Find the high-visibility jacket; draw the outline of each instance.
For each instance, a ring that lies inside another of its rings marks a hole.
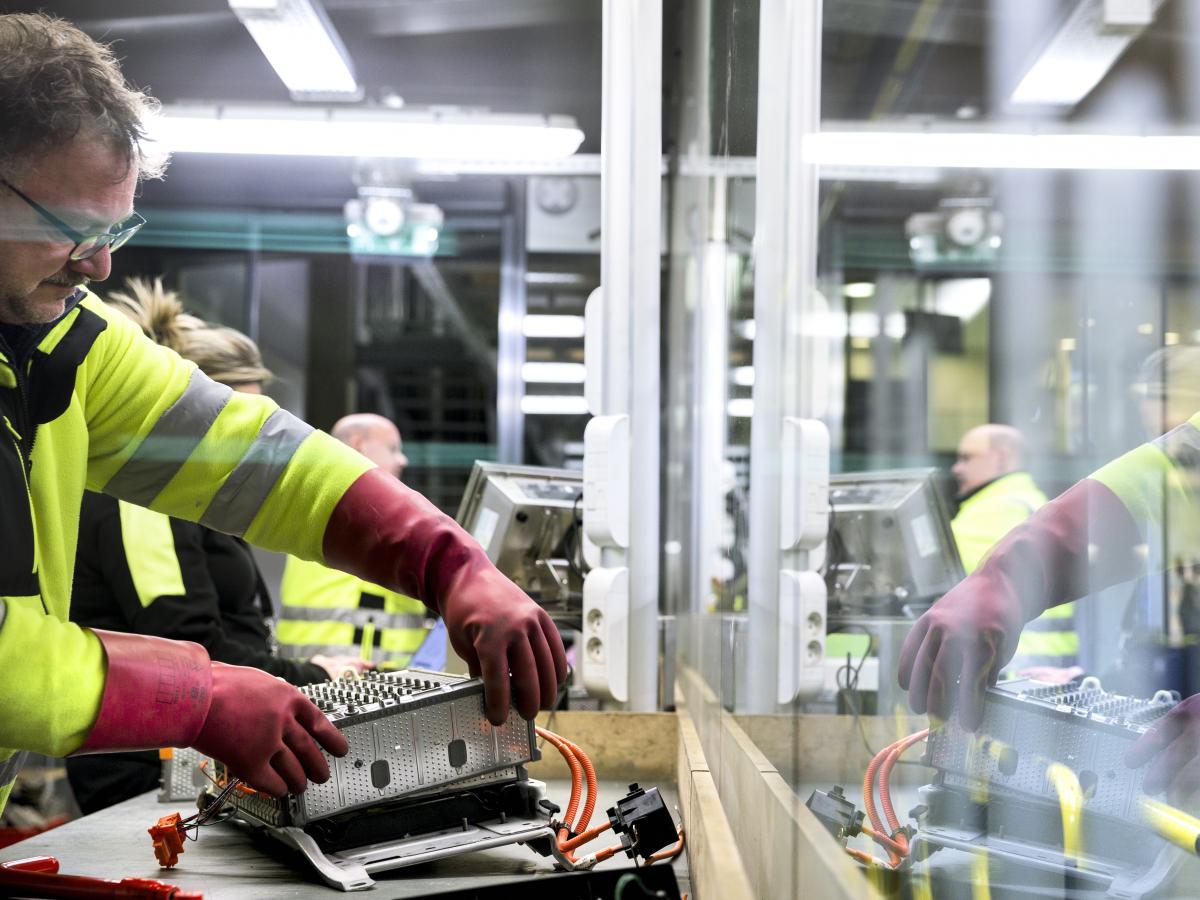
[[[422,602],[317,563],[288,557],[281,584],[281,607],[276,625],[276,634],[283,656],[310,657],[317,654],[357,655],[386,667],[404,668],[426,636],[428,611]]]
[[[1048,501],[1027,472],[1014,472],[991,481],[961,501],[958,512],[951,524],[965,571],[969,574],[978,568],[992,548],[1014,527],[1022,522]],[[1073,602],[1053,607],[1024,627],[1015,656],[1007,668],[1015,671],[1034,666],[1068,667],[1077,664],[1079,655],[1079,640],[1074,621],[1075,608]]]
[[[239,538],[89,491],[83,501],[71,606],[71,620],[86,627],[156,636],[202,644],[213,661],[262,669],[298,686],[325,681],[330,677],[320,666],[276,652],[271,598],[250,548]]]
[[[81,289],[58,321],[31,329],[27,349],[19,351],[0,333],[0,622],[0,808],[7,798],[24,750],[63,756],[81,747],[98,714],[106,676],[105,655],[94,633],[68,621],[80,503],[86,487],[233,535],[270,549],[320,561],[325,527],[341,496],[372,464],[340,442],[310,427],[265,397],[238,393],[209,379],[192,364],[146,338],[131,320]]]

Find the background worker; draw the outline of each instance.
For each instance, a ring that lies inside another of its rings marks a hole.
[[[369,583],[353,575],[290,556],[285,567],[280,590],[282,603],[276,628],[281,653],[298,657],[326,654],[358,657],[392,669],[405,667],[427,634],[426,622],[427,610],[420,601]],[[408,461],[402,450],[402,438],[396,426],[381,415],[357,412],[335,422],[331,434],[399,479]]]
[[[1048,501],[1025,468],[1026,444],[1024,437],[1015,427],[997,424],[985,424],[971,429],[961,438],[952,472],[958,485],[958,511],[950,524],[966,574],[972,573],[1001,538]],[[1014,673],[1059,683],[1083,673],[1079,665],[1079,639],[1074,620],[1074,603],[1067,603],[1050,609],[1025,627],[1022,632],[1016,654],[1007,668]]]
[[[321,561],[418,598],[443,617],[455,651],[484,678],[486,714],[496,724],[506,720],[511,700],[526,719],[553,702],[567,669],[561,640],[549,616],[494,568],[476,542],[432,504],[343,444],[315,430],[267,399],[219,385],[85,290],[111,273],[111,256],[144,222],[132,209],[137,182],[162,170],[146,153],[143,123],[154,103],[126,85],[112,52],[69,24],[40,14],[0,16],[0,317],[0,656],[0,802],[4,803],[27,750],[58,757],[73,753],[190,746],[222,761],[252,787],[279,796],[330,776],[321,748],[338,756],[349,751],[345,738],[296,688],[258,669],[214,662],[200,644],[79,627],[68,620],[79,511],[85,487],[234,535],[269,549]]]
[[[195,641],[217,662],[260,668],[297,686],[332,679],[346,669],[361,671],[367,664],[355,657],[313,656],[311,660],[286,658],[273,652],[271,599],[250,549],[242,539],[89,491],[83,501],[71,607],[71,620],[85,627]],[[131,279],[125,293],[112,293],[107,302],[128,316],[151,338],[198,365],[207,376],[240,392],[258,394],[270,376],[253,341],[233,329],[211,325],[185,313],[175,293],[164,291],[161,283]],[[136,753],[98,754],[69,757],[65,768],[80,810],[88,814],[157,787],[161,766],[155,750]]]

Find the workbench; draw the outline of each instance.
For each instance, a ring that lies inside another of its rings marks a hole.
[[[204,894],[206,900],[241,900],[245,898],[332,898],[342,893],[326,886],[299,853],[264,835],[227,821],[202,828],[198,842],[188,841],[177,868],[163,871],[156,863],[147,829],[162,816],[177,811],[186,816],[195,811],[185,803],[158,803],[156,792],[151,792],[0,850],[0,863],[44,854],[57,857],[63,874],[119,879],[127,877],[153,878]],[[557,713],[551,727],[588,749],[601,780],[592,826],[606,821],[605,810],[626,794],[630,782],[659,787],[678,823],[682,806],[675,776],[678,734],[675,714]],[[375,874],[376,885],[364,897],[411,898],[464,889],[473,889],[556,873],[553,860],[520,845],[510,845]],[[571,791],[565,765],[551,747],[545,746],[543,760],[528,766],[531,777],[547,782],[547,797],[565,807]],[[681,892],[692,889],[686,849],[673,863]],[[634,865],[622,852],[596,869],[624,869]],[[588,849],[599,849],[615,842],[612,834],[604,834]],[[696,827],[697,838],[703,841],[704,827]]]

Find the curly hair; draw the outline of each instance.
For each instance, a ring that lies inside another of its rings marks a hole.
[[[68,22],[43,14],[0,14],[0,147],[0,169],[7,177],[17,178],[43,154],[73,139],[81,131],[94,132],[124,155],[128,166],[136,166],[140,178],[160,177],[167,164],[166,154],[148,148],[144,120],[158,110],[158,101],[127,84],[111,48],[96,41]]]
[[[177,293],[164,289],[160,278],[153,281],[130,277],[126,283],[126,291],[113,293],[106,298],[107,303],[132,319],[148,337],[193,362],[212,379],[232,387],[249,383],[262,383],[272,379],[272,373],[264,366],[260,352],[254,341],[235,329],[212,324],[185,312]]]

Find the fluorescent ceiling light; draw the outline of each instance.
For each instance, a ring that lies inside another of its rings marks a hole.
[[[583,383],[585,379],[585,366],[579,363],[540,362],[524,362],[521,369],[522,380],[527,383]]]
[[[735,385],[742,386],[753,386],[755,379],[755,371],[753,366],[739,366],[732,369],[732,380]]]
[[[752,417],[754,406],[754,402],[752,398],[736,398],[727,401],[727,413],[730,417],[739,418],[748,418]]]
[[[756,321],[752,320],[746,320],[736,321],[733,326],[734,333],[744,339],[750,341],[754,341],[756,334]]]
[[[903,312],[889,313],[883,317],[882,326],[880,317],[877,313],[870,311],[851,312],[848,317],[848,335],[852,338],[863,338],[867,339],[878,337],[881,333],[886,336],[897,340],[903,338],[906,332],[906,322]]]
[[[1143,32],[1164,0],[1142,0],[1138,5],[1145,8],[1145,16],[1120,19],[1109,18],[1109,8],[1131,5],[1110,0],[1078,0],[1077,5],[1016,87],[1011,97],[1013,104],[1030,105],[1075,106],[1091,92],[1135,39]]]
[[[986,307],[991,295],[991,280],[987,278],[971,278],[967,279],[947,279],[937,282],[934,293],[933,304],[935,311],[940,314],[957,317],[965,322],[973,319]]]
[[[228,0],[229,4],[291,94],[298,99],[359,99],[361,90],[354,75],[349,56],[339,36],[327,17],[319,0]]]
[[[552,116],[451,113],[427,111],[294,107],[219,106],[215,107],[168,107],[146,124],[149,136],[169,152],[346,157],[467,159],[488,158],[520,160],[555,159],[570,156],[582,142],[584,136],[570,117]]]
[[[827,131],[811,136],[804,158],[819,165],[902,168],[1043,169],[1163,171],[1200,171],[1200,135],[1135,135],[1067,133],[1028,133],[951,130],[934,132],[904,131],[889,132],[866,129],[850,131]]]
[[[535,395],[526,395],[521,398],[521,409],[523,413],[534,415],[579,415],[588,413],[588,408],[586,400],[583,396]]]
[[[582,286],[591,284],[593,280],[580,273],[564,272],[546,272],[530,271],[525,274],[525,281],[527,285],[550,286]]]
[[[580,338],[584,337],[585,323],[583,316],[535,315],[527,315],[523,318],[522,329],[525,336],[531,338]]]
[[[876,288],[874,283],[868,282],[856,282],[854,283],[848,283],[843,286],[843,295],[848,298],[853,299],[869,299],[874,296]]]

